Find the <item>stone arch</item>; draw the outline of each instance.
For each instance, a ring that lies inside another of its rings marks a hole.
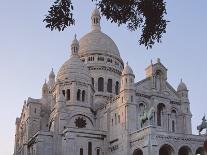
[[[178,151],[178,155],[192,155],[192,151],[189,146],[181,146],[179,150]]]
[[[200,147],[196,149],[196,153],[194,154],[199,155],[205,155],[205,151],[203,147]]]
[[[165,144],[161,146],[159,150],[159,155],[174,155],[175,153],[175,152],[172,146],[168,144]]]
[[[131,155],[143,155],[143,151],[142,150],[138,148],[139,149],[134,150],[133,154]]]

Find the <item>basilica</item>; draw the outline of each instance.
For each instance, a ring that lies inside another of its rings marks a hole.
[[[168,75],[168,71],[158,58],[155,64],[151,62],[145,69],[146,77],[140,81],[135,82],[135,75],[132,69],[128,63],[124,63],[120,55],[118,48],[111,38],[101,31],[101,17],[97,8],[92,12],[91,19],[91,31],[85,35],[79,40],[75,37],[71,44],[71,54],[61,67],[56,76],[53,70],[49,73],[49,79],[42,85],[42,97],[38,99],[28,98],[24,103],[20,117],[16,118],[16,131],[15,138],[14,155],[193,155],[197,154],[204,155],[206,154],[203,148],[203,144],[207,135],[192,135],[191,119],[192,117],[188,95],[188,89],[185,83],[181,80],[176,90],[167,81]]]

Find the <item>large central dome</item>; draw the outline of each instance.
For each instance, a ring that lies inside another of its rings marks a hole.
[[[90,54],[96,52],[94,53],[99,53],[113,55],[119,57],[120,57],[119,51],[116,45],[112,39],[104,33],[100,31],[94,31],[93,29],[93,31],[87,34],[80,39],[80,44],[79,55]]]
[[[120,58],[120,56],[118,48],[114,42],[109,36],[102,32],[101,33],[100,20],[100,14],[98,10],[99,9],[95,9],[92,14],[91,21],[92,19],[92,31],[87,34],[80,39],[79,44],[80,44],[79,53],[80,56],[87,55],[94,53],[106,55],[112,55],[117,57]]]

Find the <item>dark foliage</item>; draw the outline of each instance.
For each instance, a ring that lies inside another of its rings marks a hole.
[[[155,42],[161,42],[162,35],[166,32],[167,20],[164,19],[164,15],[166,14],[166,3],[162,0],[91,0],[95,1],[103,16],[113,23],[117,23],[119,25],[126,24],[128,29],[132,32],[141,28],[142,32],[139,42],[140,45],[144,45],[147,48],[152,48]],[[47,13],[49,13],[43,21],[47,23],[46,27],[52,29],[50,30],[57,29],[62,32],[67,26],[74,25],[75,21],[72,14],[73,6],[70,0],[56,0],[54,4]]]
[[[43,21],[47,23],[46,28],[50,28],[51,30],[58,29],[60,31],[62,31],[67,27],[75,24],[75,19],[74,21],[73,16],[72,9],[73,11],[73,6],[71,2],[71,0],[56,0],[48,12],[48,14],[44,20]]]

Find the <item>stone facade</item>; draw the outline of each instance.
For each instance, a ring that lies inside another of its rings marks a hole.
[[[155,64],[151,63],[146,69],[146,78],[138,82],[134,82],[135,76],[132,69],[128,64],[124,65],[116,45],[113,40],[101,31],[100,22],[101,17],[99,12],[96,8],[91,15],[92,31],[87,34],[78,41],[75,37],[71,45],[71,56],[61,67],[56,77],[52,69],[49,75],[49,80],[43,84],[42,91],[42,97],[39,99],[28,98],[24,103],[20,118],[16,118],[16,130],[14,155],[178,155],[206,154],[202,147],[206,137],[205,135],[192,135],[190,103],[188,97],[188,91],[187,86],[181,81],[176,91],[167,81],[167,69],[158,59]]]

